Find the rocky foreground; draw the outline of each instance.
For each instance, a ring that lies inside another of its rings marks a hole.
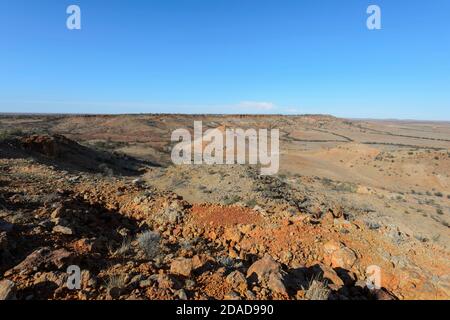
[[[393,230],[368,225],[341,207],[289,190],[277,194],[261,192],[257,204],[238,202],[231,205],[212,203],[190,203],[169,190],[162,190],[138,177],[138,170],[114,166],[118,160],[110,157],[108,168],[78,168],[58,162],[62,155],[56,151],[60,148],[60,138],[48,138],[3,142],[0,146],[0,299],[183,299],[290,299],[448,299],[450,295],[450,261],[448,252],[432,243],[422,243],[398,231],[396,236],[407,239],[401,243],[391,241]],[[82,269],[81,290],[72,290],[67,287],[67,268],[73,264]],[[381,267],[381,289],[368,289],[366,268],[372,265]],[[255,179],[254,183],[261,188],[269,184],[282,191],[285,186],[274,178]],[[87,151],[80,149],[74,158]],[[99,163],[105,163],[105,158],[98,158]],[[230,176],[239,171],[230,170]]]

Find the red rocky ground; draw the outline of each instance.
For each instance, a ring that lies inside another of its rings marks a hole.
[[[357,219],[348,221],[340,210],[326,210],[317,215],[301,210],[286,212],[281,205],[268,208],[250,207],[240,204],[226,206],[212,203],[189,203],[170,191],[158,190],[131,176],[124,174],[109,176],[104,173],[66,169],[46,161],[37,161],[25,158],[3,146],[0,167],[0,299],[277,299],[447,299],[450,295],[449,280],[449,254],[432,244],[410,241],[400,245],[392,244],[383,228],[372,230]],[[371,265],[380,266],[382,273],[382,290],[369,290],[366,285],[366,268]],[[66,268],[71,265],[79,265],[82,271],[81,290],[68,290]],[[33,150],[51,157],[57,145],[49,149],[34,146]],[[144,241],[141,234],[152,231],[153,238]]]

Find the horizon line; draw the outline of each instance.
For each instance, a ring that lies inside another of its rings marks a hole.
[[[203,116],[233,117],[272,117],[276,116],[283,117],[305,117],[309,116],[322,117],[330,117],[338,119],[364,121],[398,121],[404,122],[406,121],[417,122],[449,123],[450,119],[448,120],[413,119],[411,118],[381,118],[359,117],[341,117],[330,114],[310,113],[301,114],[265,113],[260,114],[254,113],[231,114],[223,113],[169,113],[171,112],[163,113],[71,113],[41,112],[43,113],[35,112],[0,112],[0,116],[80,116],[84,117],[107,116],[113,117],[118,116],[143,116],[147,115],[154,116],[190,116],[188,117]]]

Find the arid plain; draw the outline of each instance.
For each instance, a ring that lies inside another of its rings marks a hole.
[[[130,115],[108,116],[2,115],[0,121],[0,297],[24,299],[450,299],[450,122],[344,119],[319,115],[290,116],[198,115]],[[280,172],[273,176],[261,176],[255,166],[235,165],[173,165],[171,161],[171,133],[178,128],[193,130],[193,121],[202,121],[205,128],[280,129]],[[68,265],[79,265],[83,271],[82,289],[69,291],[66,284]],[[382,289],[367,288],[367,266],[380,267]]]

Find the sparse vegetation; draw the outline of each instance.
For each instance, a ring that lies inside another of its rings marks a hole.
[[[226,196],[225,196],[223,201],[225,205],[231,205],[241,201],[241,197],[237,196],[238,195],[234,195],[230,197],[228,195]]]
[[[109,151],[117,149],[128,146],[129,144],[128,142],[114,141],[113,141],[110,139],[109,139],[105,141],[103,140],[99,140],[92,143],[93,147],[98,149],[101,150],[107,150]]]
[[[329,297],[331,292],[327,285],[326,281],[315,278],[310,281],[309,287],[306,292],[305,294],[305,298],[309,300],[328,300]]]
[[[140,247],[143,251],[148,259],[152,260],[156,258],[160,251],[160,242],[161,238],[159,234],[157,232],[149,231],[145,231],[145,232],[139,235],[137,240]]]
[[[109,168],[107,164],[103,163],[101,164],[100,164],[98,169],[106,176],[112,177],[114,175],[114,171],[110,168]]]
[[[333,181],[331,179],[327,178],[322,178],[321,181],[324,186],[329,186],[329,187],[333,185]],[[319,179],[321,178],[316,177]]]
[[[115,288],[119,289],[123,289],[124,288],[126,284],[126,280],[124,275],[115,274],[110,276],[109,276],[105,284],[107,291],[111,291],[110,290]]]
[[[121,244],[116,250],[112,250],[112,248],[109,248],[110,254],[114,257],[123,257],[130,252],[131,248],[131,242],[132,242],[130,238],[127,237],[123,239]]]
[[[373,207],[372,205],[366,203],[361,205],[360,210],[361,211],[365,213],[369,213],[376,212],[376,211]]]
[[[28,273],[5,273],[12,268],[29,268],[22,261],[32,260],[45,245],[44,258],[73,257],[75,265],[81,257],[83,292],[49,289],[50,298],[64,299],[80,297],[91,299],[221,299],[225,298],[256,299],[279,298],[286,288],[288,299],[332,300],[337,299],[371,299],[379,296],[361,287],[367,263],[386,261],[382,271],[393,276],[383,294],[399,294],[398,298],[446,297],[437,286],[427,287],[436,271],[449,268],[444,251],[449,242],[446,232],[449,225],[448,159],[442,155],[434,162],[435,149],[427,156],[425,146],[414,151],[409,140],[401,149],[392,144],[363,145],[354,130],[350,134],[355,143],[333,137],[335,129],[343,133],[340,120],[329,120],[316,124],[316,117],[308,118],[307,129],[299,135],[315,136],[318,126],[328,131],[319,133],[329,142],[296,142],[286,146],[292,161],[281,161],[281,176],[261,176],[257,166],[226,165],[202,166],[175,166],[170,164],[169,134],[174,124],[180,127],[193,122],[180,116],[157,116],[149,128],[144,125],[154,115],[145,115],[145,121],[131,114],[123,123],[120,117],[77,117],[75,122],[70,116],[53,117],[51,121],[13,119],[4,128],[23,125],[28,134],[31,126],[57,134],[67,134],[69,141],[54,139],[44,146],[45,139],[32,140],[34,149],[22,148],[29,138],[0,144],[0,249],[0,267],[5,279],[16,281],[20,299],[32,295],[45,299],[35,284],[47,279],[58,279],[62,269],[49,263],[42,267],[33,262]],[[124,162],[118,162],[112,151],[93,150],[94,141],[104,140],[97,148],[119,148],[117,132],[124,141],[137,141],[122,151],[128,154]],[[300,118],[289,118],[281,132],[299,131],[305,128]],[[39,157],[37,153],[43,149],[60,151],[63,146],[64,157]],[[120,169],[135,157],[141,157],[148,162],[137,163],[133,173]],[[304,150],[308,153],[305,161],[293,161]],[[312,274],[324,274],[329,284],[321,278],[310,279]],[[253,125],[251,115],[238,121]],[[252,265],[257,272],[251,278],[246,275]],[[392,287],[404,275],[403,286]],[[79,153],[83,155],[83,167],[78,166]],[[257,264],[268,255],[274,260]],[[226,116],[226,123],[232,125],[234,118]],[[75,151],[75,139],[83,147]],[[383,133],[377,133],[377,140],[383,140]],[[264,124],[273,122],[271,118],[264,118]],[[430,175],[434,169],[439,179]],[[399,136],[391,142],[402,142]],[[320,154],[320,162],[313,161]],[[98,124],[94,131],[92,123]]]
[[[12,129],[8,130],[1,130],[0,133],[0,140],[6,140],[14,138],[21,137],[25,134],[24,133],[21,129]]]
[[[354,183],[346,182],[341,182],[336,184],[335,184],[333,188],[335,191],[342,192],[352,193],[356,193],[357,189],[358,186]]]
[[[248,200],[244,203],[249,207],[252,208],[256,206],[257,205],[257,201],[254,199],[250,199],[252,200]]]
[[[419,241],[425,243],[429,241],[430,240],[426,237],[422,235],[415,235],[414,237]]]
[[[234,264],[234,262],[232,258],[228,256],[220,256],[218,259],[218,263],[223,266],[227,268],[232,268]]]
[[[439,241],[441,235],[439,234],[436,235],[432,237],[433,242],[435,242]]]
[[[286,180],[287,179],[287,175],[285,174],[280,174],[278,175],[281,180]]]

